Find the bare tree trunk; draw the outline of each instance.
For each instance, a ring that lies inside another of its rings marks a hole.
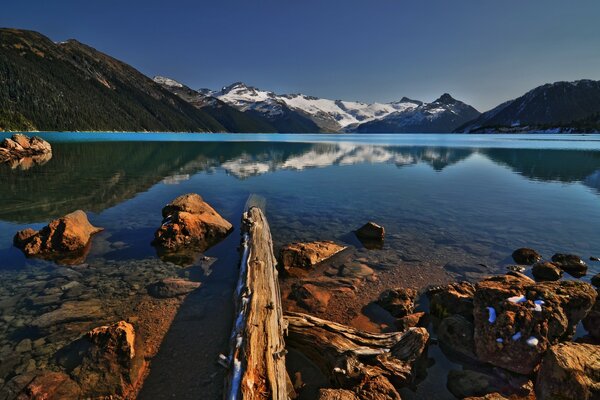
[[[243,214],[242,225],[242,256],[239,281],[236,290],[236,312],[231,341],[231,350],[228,362],[230,369],[226,385],[225,399],[253,400],[257,399],[288,400],[293,393],[293,389],[288,393],[289,378],[286,370],[284,333],[285,329],[279,284],[269,225],[261,209],[257,207],[251,207]]]

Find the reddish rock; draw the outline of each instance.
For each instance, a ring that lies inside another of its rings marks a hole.
[[[395,317],[398,318],[404,317],[413,312],[414,308],[414,301],[417,295],[417,291],[410,288],[398,288],[394,289],[389,289],[381,293],[376,303],[389,312]]]
[[[81,389],[68,375],[58,372],[44,371],[35,376],[17,396],[15,400],[56,400],[79,399],[81,396]]]
[[[541,260],[542,256],[536,251],[532,249],[528,248],[519,248],[512,253],[512,257],[515,262],[519,264],[531,265]]]
[[[474,302],[475,348],[479,360],[522,374],[530,374],[539,363],[542,356],[549,347],[559,341],[571,338],[578,322],[588,313],[596,299],[596,291],[587,283],[572,281],[548,282],[529,284],[515,277],[505,275],[486,279],[477,284]]]
[[[345,246],[339,245],[331,241],[316,241],[314,242],[292,243],[282,247],[280,251],[280,261],[282,265],[286,270],[292,268],[310,269],[329,258],[338,253],[346,248]]]
[[[309,283],[294,283],[292,286],[291,292],[289,297],[295,300],[298,305],[312,312],[324,312],[332,296],[332,292],[321,286]]]
[[[544,357],[537,376],[536,387],[537,399],[542,400],[567,399],[588,400],[595,400],[600,399],[600,346],[570,342],[559,344],[551,347]]]
[[[52,221],[45,227],[38,231],[28,228],[17,233],[14,238],[14,244],[19,248],[28,256],[32,256],[62,260],[69,264],[70,260],[74,262],[82,262],[92,235],[104,229],[96,227],[90,224],[84,211],[78,210]]]
[[[563,273],[561,269],[555,264],[551,262],[538,262],[533,265],[532,269],[532,273],[537,281],[557,281],[562,277]]]
[[[468,320],[472,320],[473,316],[473,298],[475,293],[475,289],[474,285],[466,281],[462,282],[458,282],[429,289],[427,293],[430,303],[430,313],[442,318],[455,314],[461,315]]]
[[[384,227],[373,222],[368,222],[360,228],[356,230],[356,235],[359,239],[363,240],[372,241],[383,241],[385,236],[385,231]]]
[[[423,321],[426,316],[426,312],[417,312],[398,319],[394,322],[399,331],[404,331],[417,326],[422,326]]]
[[[119,398],[129,398],[135,393],[141,383],[144,369],[144,361],[142,352],[138,350],[142,347],[136,345],[136,334],[133,326],[125,321],[120,321],[114,324],[95,328],[89,332],[80,339],[61,351],[58,357],[59,363],[65,367],[73,379],[77,381],[82,389],[84,398],[105,398],[109,396],[115,396]]]
[[[353,392],[349,390],[343,389],[320,389],[319,394],[318,400],[360,400],[358,396]]]
[[[473,324],[461,315],[453,315],[443,319],[437,329],[437,336],[443,350],[451,355],[470,360],[476,360],[475,352],[474,333],[474,328]]]
[[[187,247],[192,247],[200,251],[204,251],[224,239],[232,231],[233,226],[213,209],[208,203],[204,202],[201,196],[192,193],[178,197],[163,208],[162,213],[164,219],[162,225],[156,232],[153,244],[169,251],[175,251]]]
[[[4,139],[0,145],[0,163],[5,162],[22,159],[24,158],[49,154],[52,152],[50,144],[44,140],[38,137],[34,137],[30,138],[22,134],[15,134],[10,138]]]

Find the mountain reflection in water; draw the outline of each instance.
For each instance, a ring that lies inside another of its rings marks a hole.
[[[53,158],[44,165],[34,165],[29,170],[11,169],[7,166],[0,166],[0,181],[3,189],[0,193],[0,219],[20,223],[43,221],[60,216],[75,209],[82,209],[100,212],[149,189],[158,182],[176,184],[199,172],[211,173],[220,168],[229,174],[241,179],[282,170],[300,170],[338,165],[348,165],[364,163],[387,163],[402,166],[424,163],[439,171],[477,154],[530,179],[544,181],[580,182],[600,193],[600,152],[581,150],[554,150],[542,149],[413,147],[361,145],[347,143],[325,144],[254,142],[201,143],[197,142],[94,142],[90,143],[55,143]]]

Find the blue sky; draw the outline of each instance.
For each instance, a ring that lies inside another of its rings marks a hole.
[[[217,88],[238,81],[281,93],[296,92],[337,99],[369,101],[394,101],[404,96],[429,101],[446,91],[484,111],[543,83],[584,78],[600,79],[600,0],[559,1],[551,0],[441,0],[415,1],[391,0],[267,0],[155,1],[151,0],[55,1],[6,0],[0,9],[0,26],[34,29],[57,41],[75,38],[128,63],[150,76],[160,74],[179,80],[194,88],[206,87]]]

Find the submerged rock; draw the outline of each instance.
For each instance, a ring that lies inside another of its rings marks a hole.
[[[512,257],[515,262],[519,264],[531,265],[541,260],[542,256],[536,251],[532,249],[528,248],[519,248],[512,253]]]
[[[465,370],[453,370],[449,371],[447,381],[447,388],[453,395],[460,399],[478,396],[487,396],[491,394],[498,395],[505,395],[510,398],[530,398],[533,391],[533,385],[531,381],[524,377],[514,377],[503,371],[497,370],[493,373],[480,370],[463,369]],[[492,400],[504,397],[491,397]]]
[[[49,400],[78,399],[81,395],[81,389],[67,374],[59,372],[47,371],[39,371],[32,377],[25,377],[29,382],[20,392],[16,397],[17,400]]]
[[[586,275],[588,267],[586,263],[577,255],[556,253],[552,257],[552,261],[557,265],[563,270],[569,274],[574,277],[581,277]]]
[[[366,249],[379,249],[383,248],[383,243],[385,236],[385,231],[384,227],[377,224],[373,222],[369,222],[354,232],[356,236]]]
[[[551,262],[538,262],[533,265],[532,269],[532,273],[537,281],[556,281],[561,278],[563,273],[561,269],[555,264]]]
[[[32,137],[30,138],[22,134],[15,134],[10,138],[4,139],[0,144],[0,163],[32,157],[51,154],[52,152],[51,145],[46,141],[38,137]]]
[[[283,267],[287,270],[293,268],[310,269],[329,258],[347,248],[331,241],[316,241],[314,242],[301,242],[288,244],[283,246],[280,251],[280,261]]]
[[[427,293],[430,303],[430,313],[438,317],[443,318],[455,314],[460,315],[471,321],[473,317],[473,298],[475,293],[475,289],[474,285],[465,281],[463,282],[458,282],[429,289]]]
[[[414,308],[414,301],[417,295],[417,291],[410,288],[397,288],[395,289],[389,289],[381,293],[376,303],[395,317],[398,318],[404,317],[413,312]]]
[[[28,228],[17,233],[14,238],[14,245],[19,248],[28,256],[32,256],[53,259],[60,262],[67,263],[81,263],[85,257],[92,235],[104,229],[90,224],[84,211],[78,210],[52,221],[45,227],[38,231]]]
[[[448,351],[450,355],[454,355],[471,360],[475,360],[474,328],[473,324],[461,315],[453,315],[443,319],[437,329],[437,336],[443,350]]]
[[[562,343],[551,347],[544,357],[539,370],[536,383],[536,389],[537,399],[542,400],[565,399],[592,400],[600,398],[600,347],[593,345],[569,342],[571,343]]]
[[[233,226],[219,214],[197,194],[191,193],[178,197],[162,209],[163,224],[155,233],[153,244],[165,250],[175,252],[190,246],[199,251],[204,251],[222,240],[233,230]]]
[[[473,306],[475,333],[475,348],[479,360],[522,374],[530,374],[539,363],[542,356],[549,347],[559,341],[571,338],[578,322],[588,313],[596,299],[596,291],[587,283],[572,281],[546,282],[531,284],[511,276],[505,275],[490,278],[477,283]],[[494,310],[495,319],[491,319],[490,309]]]
[[[290,298],[296,301],[297,304],[309,311],[314,312],[324,312],[328,305],[332,295],[332,291],[325,287],[309,283],[294,283],[291,289]]]
[[[60,324],[77,321],[92,321],[105,315],[101,301],[97,299],[90,299],[92,300],[74,301],[66,302],[62,303],[60,307],[55,310],[43,314],[32,321],[31,326],[38,328],[48,328]]]
[[[170,298],[188,294],[195,290],[201,286],[201,282],[194,282],[179,278],[165,278],[148,286],[147,290],[150,295],[157,298]]]

